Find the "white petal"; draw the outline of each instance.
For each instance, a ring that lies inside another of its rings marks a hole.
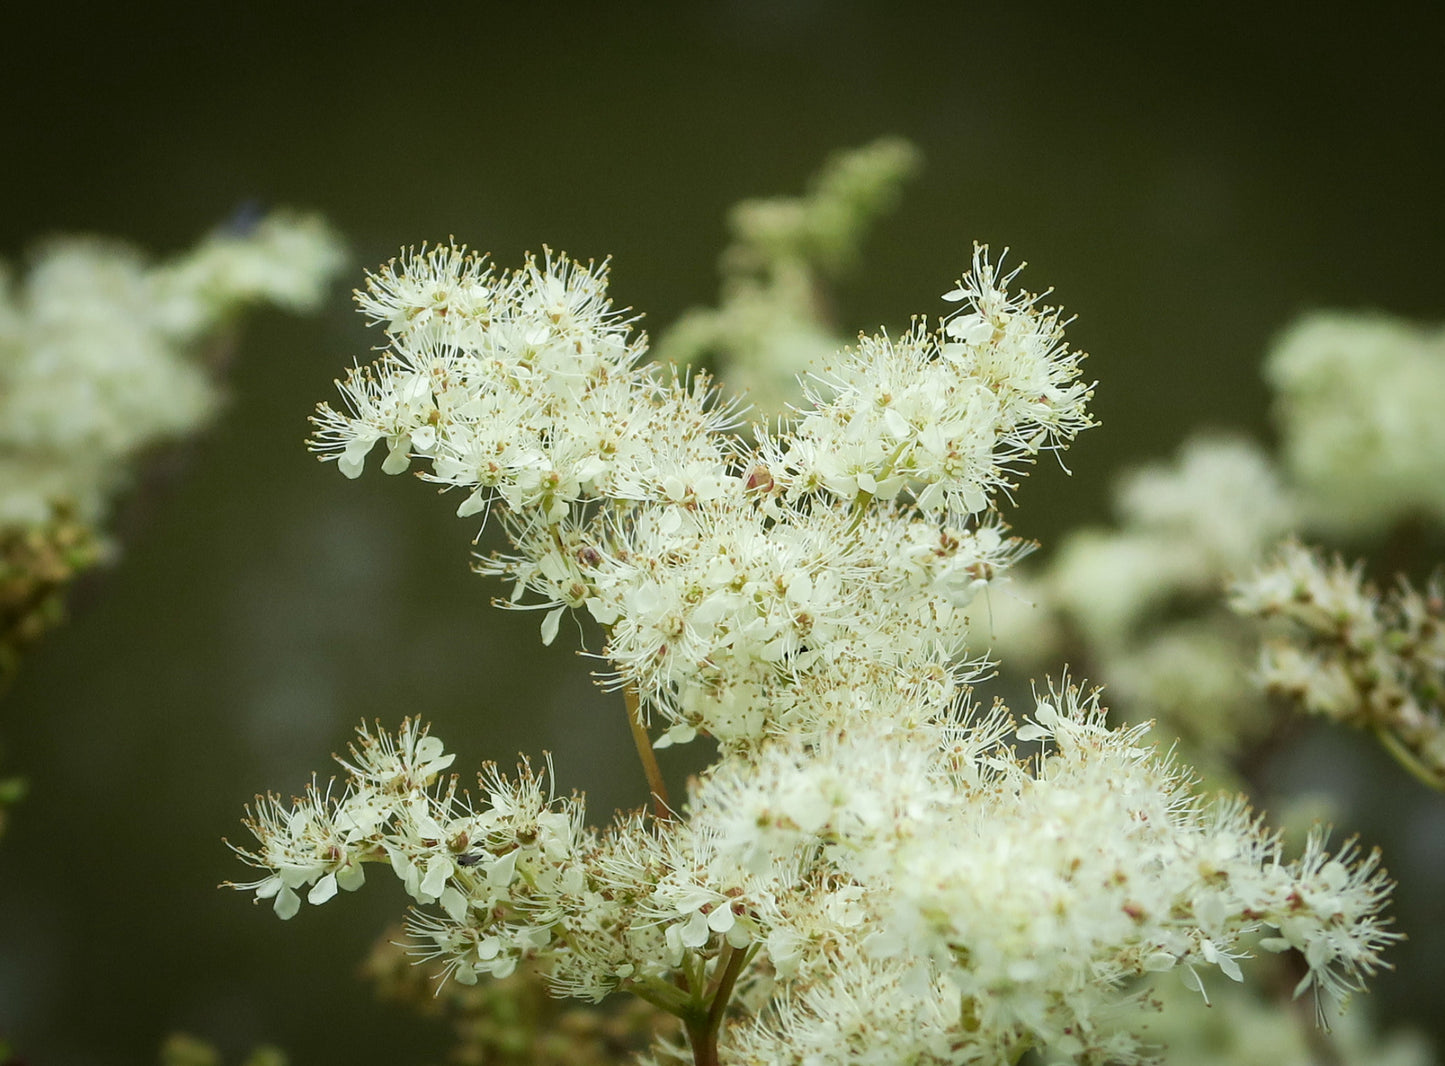
[[[707,917],[700,911],[695,911],[681,931],[681,941],[684,946],[692,948],[700,947],[708,941],[710,934]]]
[[[338,467],[345,476],[352,479],[359,477],[363,470],[365,459],[376,442],[377,437],[359,437],[354,439],[346,445],[338,459]]]
[[[405,881],[413,866],[411,861],[404,851],[394,847],[386,846],[387,851],[394,874],[400,879]]]
[[[440,896],[452,871],[452,861],[445,855],[437,854],[428,859],[426,867],[426,874],[420,886],[421,893],[434,899]]]
[[[561,618],[566,606],[560,606],[547,613],[541,625],[541,636],[544,646],[550,646],[558,634]]]
[[[676,723],[668,729],[665,735],[671,743],[684,744],[691,742],[696,736],[696,728],[688,723]]]
[[[313,905],[320,905],[326,902],[336,895],[338,888],[337,879],[335,873],[329,873],[318,881],[308,894],[307,901]]]
[[[515,877],[515,869],[520,849],[515,849],[495,862],[488,871],[488,886],[494,890],[506,889]]]
[[[1210,1005],[1210,1001],[1199,976],[1192,966],[1186,966],[1181,971],[1181,978],[1186,987],[1193,991],[1197,991],[1203,996],[1206,1006]]]
[[[410,438],[407,434],[394,440],[388,441],[388,454],[382,465],[383,472],[393,475],[404,472],[408,469],[410,462]]]
[[[445,746],[440,738],[432,736],[426,736],[416,743],[414,750],[417,762],[424,763],[434,760],[443,753]]]
[[[300,898],[292,889],[283,886],[276,896],[273,908],[276,915],[283,920],[288,920],[296,915],[300,906]]]
[[[911,427],[906,419],[896,410],[888,407],[883,414],[883,423],[886,430],[893,438],[898,439],[908,436],[911,431]]]
[[[467,517],[483,510],[486,505],[486,487],[479,487],[468,496],[458,507],[456,513],[458,517]]]
[[[465,916],[467,908],[467,899],[459,890],[452,886],[448,886],[441,894],[440,901],[443,911],[454,921],[460,923]]]
[[[731,947],[741,949],[746,947],[752,942],[752,935],[747,926],[741,923],[736,923],[726,933],[725,938]]]

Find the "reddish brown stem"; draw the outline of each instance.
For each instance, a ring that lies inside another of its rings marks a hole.
[[[665,784],[646,727],[642,721],[640,711],[640,699],[634,686],[628,685],[623,689],[626,710],[633,739],[646,776],[652,799],[654,814],[660,820],[669,820],[673,817]]]

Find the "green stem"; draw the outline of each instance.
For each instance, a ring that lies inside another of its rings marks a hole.
[[[684,1019],[696,1013],[693,997],[684,990],[672,985],[660,983],[636,984],[625,986],[626,990],[668,1014]]]
[[[1445,791],[1445,783],[1440,774],[1423,764],[1412,750],[1390,729],[1378,725],[1372,730],[1385,748],[1409,773],[1426,786],[1438,791]]]
[[[868,504],[873,500],[873,494],[860,489],[850,505],[852,516],[847,532],[852,535],[858,529],[866,513]]]
[[[694,1058],[694,1066],[719,1066],[718,1050],[715,1039],[709,1031],[706,1017],[700,1020],[685,1019],[685,1028]]]
[[[1033,1040],[1027,1036],[1020,1036],[1017,1043],[1007,1052],[1009,1066],[1015,1066],[1033,1046]]]
[[[692,954],[684,962],[678,988],[665,988],[666,996],[654,988],[633,988],[637,995],[682,1020],[694,1058],[694,1066],[719,1066],[718,1036],[738,979],[755,950],[739,950],[725,943],[714,968],[715,976],[711,988],[704,990],[706,962],[700,955]]]

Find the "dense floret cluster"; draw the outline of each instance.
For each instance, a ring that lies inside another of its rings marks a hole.
[[[1037,696],[1025,719],[971,703],[971,625],[980,595],[1027,550],[999,521],[995,504],[1040,453],[1064,447],[1092,422],[1078,354],[1063,344],[1061,318],[976,250],[972,271],[946,297],[960,307],[936,325],[921,321],[901,337],[870,336],[815,371],[797,417],[741,435],[705,377],[678,377],[641,361],[646,345],[605,300],[605,271],[551,255],[510,272],[450,246],[405,256],[373,276],[359,303],[388,336],[385,354],[341,383],[345,407],[318,409],[315,447],[355,478],[379,442],[388,473],[410,469],[463,495],[459,512],[500,520],[512,545],[481,568],[513,583],[512,604],[543,610],[542,639],[553,640],[567,611],[583,612],[605,631],[603,682],[621,690],[646,765],[656,744],[714,737],[719,755],[674,809],[651,773],[655,806],[588,827],[580,797],[556,797],[547,772],[483,770],[477,799],[444,774],[454,758],[414,720],[394,735],[364,728],[339,786],[315,786],[292,804],[264,797],[247,820],[257,844],[240,852],[262,875],[247,885],[285,917],[361,885],[368,862],[389,866],[419,907],[410,924],[415,944],[461,983],[535,966],[558,993],[593,1000],[624,990],[681,1019],[697,1064],[1012,1063],[1030,1047],[1075,1062],[1134,1062],[1150,1054],[1136,1024],[1160,975],[1195,986],[1209,969],[1238,981],[1251,948],[1301,952],[1305,987],[1332,1002],[1360,986],[1393,936],[1380,915],[1390,888],[1374,855],[1327,854],[1318,835],[1293,861],[1241,801],[1208,803],[1192,795],[1190,774],[1148,744],[1144,727],[1110,729],[1095,698],[1064,682]]]

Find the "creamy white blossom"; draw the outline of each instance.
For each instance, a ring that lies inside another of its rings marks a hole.
[[[947,509],[963,516],[985,510],[996,492],[1016,487],[1012,479],[1042,451],[1060,449],[1093,423],[1086,409],[1093,387],[1079,379],[1081,354],[1067,350],[1058,311],[1039,305],[1040,297],[1008,291],[1020,268],[1000,277],[985,248],[977,247],[972,271],[944,298],[964,305],[932,331],[921,321],[896,340],[885,335],[860,337],[858,346],[811,373],[806,395],[811,406],[802,411],[790,439],[779,448],[780,469],[773,474],[804,490],[822,489],[844,499],[859,497],[891,500],[906,492],[924,512]]]
[[[362,863],[384,864],[422,908],[409,924],[419,954],[439,957],[455,980],[507,975],[524,958],[535,959],[559,992],[594,999],[625,989],[682,1011],[735,960],[741,960],[739,1002],[753,1004],[723,1026],[724,1062],[832,1062],[915,1047],[923,1062],[988,1062],[1005,1050],[1040,1046],[1080,1061],[1135,1053],[1133,1030],[1146,1015],[1138,981],[1181,980],[1198,989],[1200,970],[1216,969],[1237,982],[1252,948],[1299,951],[1307,969],[1298,991],[1313,987],[1327,1004],[1358,989],[1394,936],[1378,916],[1389,889],[1375,855],[1359,857],[1351,844],[1332,856],[1314,833],[1300,859],[1285,861],[1279,842],[1238,800],[1209,805],[1191,795],[1181,771],[1146,743],[1143,726],[1111,731],[1096,703],[1067,688],[1041,697],[1017,737],[1045,742],[1040,755],[1017,757],[1005,741],[1014,727],[1001,707],[983,715],[957,705],[911,726],[881,723],[813,740],[779,736],[744,758],[724,759],[703,776],[679,819],[625,815],[601,836],[583,827],[580,801],[560,799],[525,764],[514,779],[485,767],[481,804],[437,776],[453,759],[413,722],[395,739],[363,729],[342,787],[313,788],[290,807],[267,797],[249,819],[259,847],[240,854],[267,875],[246,885],[284,917],[362,884]]]
[[[1228,582],[1257,564],[1277,541],[1301,519],[1298,500],[1262,448],[1242,438],[1204,434],[1185,441],[1174,461],[1130,469],[1115,482],[1116,528],[1085,527],[1066,535],[1045,567],[1016,577],[1013,594],[993,597],[994,653],[1014,669],[1041,670],[1061,658],[1082,659],[1107,680],[1117,708],[1135,718],[1152,718],[1190,744],[1195,755],[1219,758],[1269,727],[1267,711],[1246,669],[1256,638],[1223,607]]]
[[[117,546],[104,528],[113,497],[127,486],[151,451],[201,430],[220,406],[220,375],[239,311],[266,302],[295,311],[314,310],[341,260],[339,242],[318,218],[276,212],[249,226],[234,224],[212,235],[191,251],[156,264],[122,242],[92,237],[53,238],[32,250],[28,269],[16,279],[0,260],[0,683],[8,679],[24,651],[63,618],[67,587],[83,571],[116,558]]]
[[[1187,772],[1148,743],[1146,727],[1109,728],[1097,700],[1063,683],[1036,698],[1025,719],[971,703],[986,595],[1031,546],[1009,536],[995,509],[1025,465],[1092,424],[1077,354],[1065,347],[1058,313],[1014,292],[984,254],[949,297],[965,306],[937,328],[865,339],[813,376],[806,409],[743,440],[706,380],[666,375],[640,362],[645,344],[605,299],[605,270],[550,256],[505,273],[459,248],[411,253],[374,276],[359,303],[388,336],[384,353],[341,385],[347,410],[318,409],[314,447],[354,477],[380,442],[385,472],[408,470],[463,493],[462,515],[486,512],[511,543],[478,567],[511,583],[510,606],[540,610],[542,641],[555,641],[567,611],[584,612],[604,630],[598,678],[619,690],[654,792],[652,813],[622,813],[601,830],[585,826],[581,798],[560,798],[525,762],[513,778],[485,766],[477,801],[441,774],[452,758],[412,721],[394,738],[364,729],[340,782],[287,805],[265,798],[248,821],[258,844],[241,855],[265,875],[245,885],[286,917],[359,884],[362,863],[389,867],[413,900],[412,944],[458,982],[508,975],[526,960],[560,993],[591,1000],[626,991],[681,1019],[696,1061],[704,1064],[1003,1063],[1032,1048],[1074,1062],[1138,1061],[1150,1053],[1139,1035],[1152,982],[1244,977],[1239,961],[1255,950],[1296,950],[1322,1003],[1343,998],[1381,963],[1388,886],[1375,855],[1327,854],[1318,835],[1294,862],[1243,801],[1199,799]],[[675,806],[665,800],[650,748],[701,736],[717,741],[717,755]],[[1165,532],[1200,520],[1186,493],[1154,494],[1148,521]]]

